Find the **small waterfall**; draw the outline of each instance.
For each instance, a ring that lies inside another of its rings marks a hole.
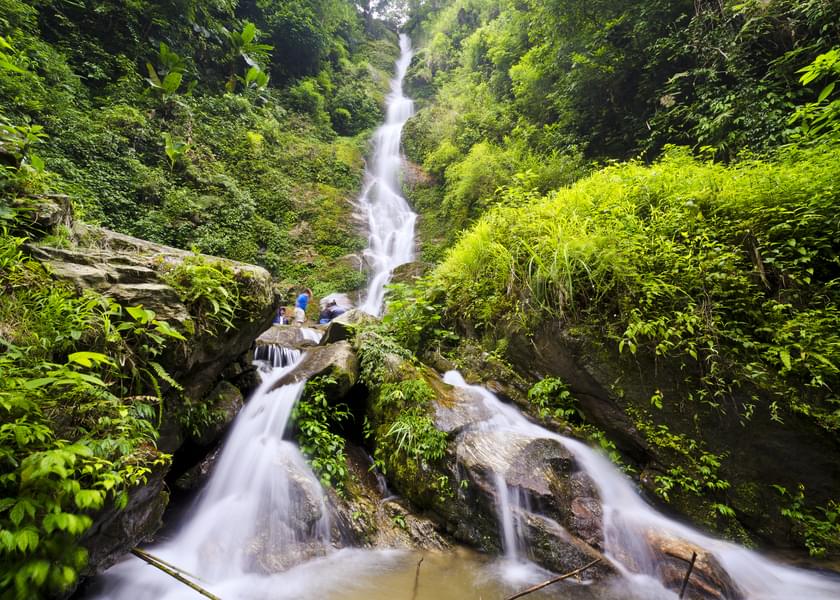
[[[503,475],[499,473],[494,473],[494,480],[498,501],[497,510],[502,532],[503,551],[506,559],[510,561],[515,562],[519,560],[520,548],[525,544],[521,534],[521,527],[519,523],[519,516],[521,512],[522,506],[519,490],[510,488],[507,484]]]
[[[372,272],[365,300],[360,308],[370,314],[379,315],[382,309],[385,288],[395,267],[413,260],[415,243],[414,236],[415,222],[417,217],[401,194],[399,176],[402,160],[400,149],[401,136],[404,125],[413,113],[413,102],[403,94],[403,81],[413,55],[410,39],[402,33],[400,39],[401,54],[396,64],[396,73],[391,82],[391,90],[386,100],[387,108],[386,122],[375,132],[373,156],[365,175],[366,182],[359,200],[359,206],[366,216],[369,230],[369,247],[364,251]]]
[[[581,442],[551,432],[527,420],[515,407],[502,403],[494,394],[479,386],[469,386],[457,371],[449,371],[444,378],[445,383],[471,390],[490,416],[476,427],[486,431],[507,431],[537,439],[553,439],[564,445],[574,456],[598,488],[602,503],[605,552],[632,580],[642,574],[658,580],[659,570],[651,550],[644,541],[646,531],[665,532],[694,544],[712,553],[747,598],[765,600],[790,600],[794,598],[806,598],[810,600],[835,600],[840,597],[840,581],[802,570],[778,564],[738,545],[710,537],[669,519],[660,514],[642,500],[629,480],[604,456]],[[516,511],[504,493],[500,493],[500,519],[507,552],[509,530],[516,521]],[[499,490],[507,489],[503,474],[497,474]]]
[[[300,351],[295,349],[280,346],[273,344],[265,344],[256,347],[254,353],[254,360],[265,363],[272,368],[279,368],[288,366],[296,362],[300,357]]]
[[[272,385],[298,364],[295,359],[286,366],[271,370],[236,419],[209,481],[197,499],[187,519],[173,539],[150,549],[151,553],[193,575],[202,585],[226,600],[250,597],[248,591],[254,583],[311,557],[325,555],[330,545],[330,521],[323,490],[295,444],[283,438],[292,410],[303,390],[304,381],[272,390]],[[193,598],[195,593],[175,580],[132,557],[108,570],[101,579],[98,598],[144,600]],[[266,347],[272,361],[281,362],[296,352],[281,348]]]

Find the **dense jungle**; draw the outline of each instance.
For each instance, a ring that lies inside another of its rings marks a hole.
[[[302,598],[390,598],[414,590],[413,598],[503,597],[560,573],[585,574],[534,593],[532,598],[830,598],[840,594],[840,3],[831,0],[174,0],[0,0],[0,598]],[[286,324],[277,308],[301,311],[302,322]],[[329,299],[338,299],[343,315],[323,318]]]

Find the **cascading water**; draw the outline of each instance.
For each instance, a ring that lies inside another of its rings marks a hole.
[[[664,532],[683,539],[712,553],[747,598],[766,600],[788,600],[799,598],[814,600],[835,600],[840,597],[840,581],[801,570],[777,564],[743,547],[707,536],[667,518],[657,512],[640,498],[632,484],[607,458],[580,442],[551,432],[529,421],[515,408],[500,401],[494,394],[479,386],[469,386],[457,371],[449,371],[444,378],[445,383],[471,390],[490,417],[477,426],[486,431],[505,431],[535,439],[552,439],[558,441],[570,451],[598,488],[602,502],[605,552],[631,579],[639,575],[658,580],[658,568],[652,552],[644,542],[647,531]],[[504,537],[517,519],[508,500],[500,503],[513,514],[500,517]],[[505,487],[504,474],[499,474],[498,490]],[[504,497],[509,497],[507,488]]]
[[[401,194],[399,176],[402,160],[400,149],[401,136],[404,125],[413,113],[413,102],[403,94],[402,84],[413,55],[410,39],[402,33],[400,39],[401,54],[396,64],[396,73],[391,82],[391,90],[386,100],[387,106],[386,122],[375,132],[373,156],[365,176],[366,182],[358,204],[366,216],[369,230],[369,246],[365,251],[365,256],[371,267],[372,273],[365,300],[360,308],[370,314],[379,315],[382,309],[385,288],[395,267],[413,260],[415,243],[414,238],[416,215]]]
[[[272,385],[297,365],[299,353],[287,350],[286,355],[297,353],[296,359],[288,367],[271,370],[235,421],[209,482],[197,500],[189,518],[172,540],[151,549],[153,554],[192,575],[204,587],[226,599],[255,596],[248,593],[257,580],[263,580],[301,560],[326,553],[330,539],[329,517],[322,488],[295,444],[283,438],[293,407],[303,390],[304,382],[287,385],[272,391]],[[194,598],[195,592],[133,557],[108,570],[100,582],[100,598],[143,600]]]

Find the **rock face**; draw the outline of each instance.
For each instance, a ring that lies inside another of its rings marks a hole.
[[[787,501],[771,486],[780,485],[790,490],[804,483],[809,501],[816,505],[825,505],[840,488],[840,438],[830,435],[800,415],[787,413],[781,415],[782,423],[771,418],[769,407],[772,401],[745,381],[740,389],[734,389],[724,416],[719,410],[685,399],[690,396],[693,375],[662,359],[638,354],[631,358],[593,340],[573,337],[557,323],[546,325],[530,337],[518,334],[509,335],[506,356],[520,377],[533,383],[545,377],[559,377],[568,386],[586,420],[602,430],[643,474],[641,484],[651,487],[665,465],[690,469],[686,459],[655,443],[638,423],[638,415],[650,411],[652,394],[659,393],[664,399],[662,407],[651,417],[666,425],[671,433],[698,440],[706,451],[723,457],[718,476],[732,483],[725,500],[735,511],[736,519],[719,523],[709,519],[708,502],[677,489],[671,490],[671,508],[700,521],[707,527],[721,526],[767,544],[790,547],[790,525],[780,513]],[[756,406],[746,428],[736,416],[742,405]]]
[[[615,565],[601,553],[605,550],[603,513],[597,487],[573,454],[560,439],[549,432],[512,418],[500,408],[481,400],[482,396],[473,389],[447,386],[431,372],[417,369],[404,362],[389,371],[405,379],[425,378],[435,395],[432,404],[435,427],[448,434],[449,440],[444,458],[432,462],[416,461],[398,456],[388,464],[388,477],[393,487],[415,505],[430,512],[453,537],[481,550],[497,554],[514,550],[550,570],[561,573],[571,571],[597,558],[602,561],[586,572],[586,577],[603,578],[616,574]],[[741,594],[728,575],[711,554],[685,540],[647,531],[644,542],[653,556],[660,581],[670,589],[679,591],[692,552],[696,551],[699,557],[687,588],[687,598],[739,600]],[[510,531],[504,533],[500,506],[510,506]],[[618,557],[631,571],[639,570],[631,557]],[[399,359],[393,358],[385,363],[398,363]]]
[[[168,501],[168,492],[164,491],[165,468],[159,466],[149,476],[146,485],[130,491],[126,507],[120,511],[112,505],[107,505],[95,515],[93,524],[85,533],[81,542],[89,551],[88,566],[81,576],[90,576],[113,565],[132,548],[153,535],[161,525],[161,520]]]
[[[113,299],[124,306],[139,306],[154,311],[156,319],[168,321],[171,326],[187,335],[195,329],[195,320],[175,289],[166,283],[162,273],[194,255],[190,252],[160,245],[110,231],[73,222],[68,203],[57,202],[51,209],[48,201],[37,217],[45,230],[61,226],[71,232],[72,246],[59,248],[33,242],[27,246],[32,256],[44,264],[55,279],[71,283],[78,291],[91,290]],[[196,432],[194,442],[207,446],[218,438],[242,406],[242,392],[222,379],[226,375],[237,381],[250,381],[247,371],[240,363],[258,334],[269,326],[275,303],[275,295],[269,273],[262,268],[205,256],[208,261],[223,263],[232,270],[240,296],[248,298],[249,313],[234,316],[233,327],[217,335],[201,329],[182,343],[170,343],[158,360],[166,370],[184,389],[176,394],[164,381],[160,382],[169,404],[177,409],[168,411],[160,427],[159,450],[174,452],[188,435],[177,418],[179,401],[184,398],[191,403],[205,402],[218,418],[202,431]],[[85,533],[83,542],[89,549],[88,575],[107,568],[130,549],[155,532],[168,499],[164,486],[165,468],[159,467],[150,475],[146,484],[130,491],[128,505],[123,511],[108,505],[95,516],[93,526]]]

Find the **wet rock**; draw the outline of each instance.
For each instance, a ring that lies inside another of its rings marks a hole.
[[[677,591],[681,588],[691,560],[692,553],[696,553],[697,557],[687,585],[685,598],[689,600],[742,600],[743,594],[716,559],[713,554],[689,542],[659,531],[648,531],[646,537],[649,545],[654,551],[659,568],[661,580],[666,588]]]
[[[391,283],[398,284],[402,283],[407,284],[413,283],[417,279],[423,276],[430,266],[429,263],[421,262],[410,262],[398,266],[393,271],[391,277]]]
[[[314,347],[308,350],[299,364],[289,373],[275,383],[272,389],[276,389],[288,384],[311,379],[317,376],[329,374],[336,380],[336,387],[335,393],[340,397],[346,394],[353,385],[358,381],[359,371],[359,365],[357,356],[348,342],[342,341],[330,345]]]
[[[270,328],[265,331],[256,339],[255,343],[257,346],[266,345],[273,345],[301,350],[318,344],[318,342],[306,336],[302,328],[294,325],[283,325],[273,324]],[[317,331],[323,331],[322,326],[313,326],[306,329],[314,329]]]
[[[347,494],[342,497],[332,493],[331,502],[336,530],[333,537],[339,544],[366,547],[435,550],[449,550],[453,545],[439,532],[439,523],[414,512],[404,500],[393,497],[383,481],[371,471],[372,462],[368,455],[358,446],[347,444],[346,451],[350,476]]]
[[[217,460],[221,452],[222,445],[218,446],[208,454],[197,464],[188,470],[176,480],[175,485],[180,491],[191,491],[197,489],[203,485],[208,479],[213,467]]]
[[[213,418],[212,422],[203,425],[199,431],[190,431],[190,439],[201,446],[208,446],[217,441],[232,422],[244,404],[244,397],[239,389],[226,381],[221,381],[211,392],[204,401]]]
[[[353,336],[358,326],[375,322],[376,318],[359,309],[351,309],[331,321],[328,325],[325,333],[320,342],[320,346],[334,343],[339,341],[352,339]]]

